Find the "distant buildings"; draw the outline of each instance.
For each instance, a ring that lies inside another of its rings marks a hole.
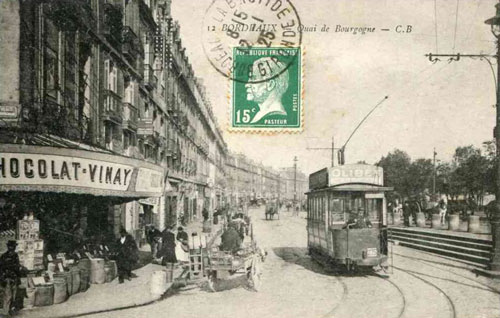
[[[179,25],[171,17],[171,0],[56,0],[34,1],[5,0],[0,2],[1,51],[0,96],[0,192],[6,202],[0,209],[0,214],[19,217],[31,210],[42,222],[42,232],[55,247],[65,239],[77,241],[82,237],[112,238],[122,226],[141,239],[145,224],[152,224],[161,230],[168,224],[187,223],[201,217],[202,208],[212,211],[224,204],[289,194],[289,174],[281,189],[280,173],[255,163],[241,155],[230,154],[214,116],[202,82],[195,75],[179,36]],[[52,222],[62,216],[65,222]],[[66,237],[62,232],[76,234]]]

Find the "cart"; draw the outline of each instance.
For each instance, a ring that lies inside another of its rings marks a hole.
[[[224,251],[220,251],[216,248],[207,251],[207,256],[204,261],[204,274],[208,281],[208,286],[211,291],[216,292],[217,288],[216,287],[220,281],[234,275],[246,275],[247,280],[249,287],[256,291],[259,291],[261,286],[261,256],[259,255],[259,251],[253,242],[234,254]]]

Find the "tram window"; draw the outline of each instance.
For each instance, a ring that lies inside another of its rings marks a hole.
[[[325,209],[326,211],[325,207],[326,205],[325,202],[326,204],[325,196],[323,196],[322,195],[321,200],[320,220],[323,221],[325,220]]]
[[[330,197],[329,206],[329,219],[330,225],[335,222],[344,222],[344,199],[332,197]]]
[[[381,199],[366,199],[366,207],[367,215],[371,221],[381,221],[383,200]]]

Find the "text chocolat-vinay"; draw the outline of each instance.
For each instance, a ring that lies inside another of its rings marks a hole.
[[[21,177],[30,178],[39,178],[43,179],[48,178],[64,180],[78,180],[83,177],[91,182],[123,185],[127,185],[131,176],[132,169],[111,166],[100,164],[93,164],[89,163],[84,165],[77,161],[60,161],[40,159],[35,160],[27,158],[23,159],[13,158],[0,158],[0,178],[17,178]]]

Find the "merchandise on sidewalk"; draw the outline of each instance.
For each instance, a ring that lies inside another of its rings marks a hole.
[[[28,309],[33,307],[48,306],[65,302],[70,296],[87,290],[91,284],[101,284],[113,281],[117,275],[117,267],[114,255],[108,246],[101,244],[85,244],[79,249],[75,249],[73,253],[44,254],[44,242],[40,237],[40,222],[31,215],[17,222],[16,240],[17,244],[16,252],[19,258],[19,265],[24,269],[26,277],[22,277],[16,289],[17,294],[24,295],[21,307]]]

